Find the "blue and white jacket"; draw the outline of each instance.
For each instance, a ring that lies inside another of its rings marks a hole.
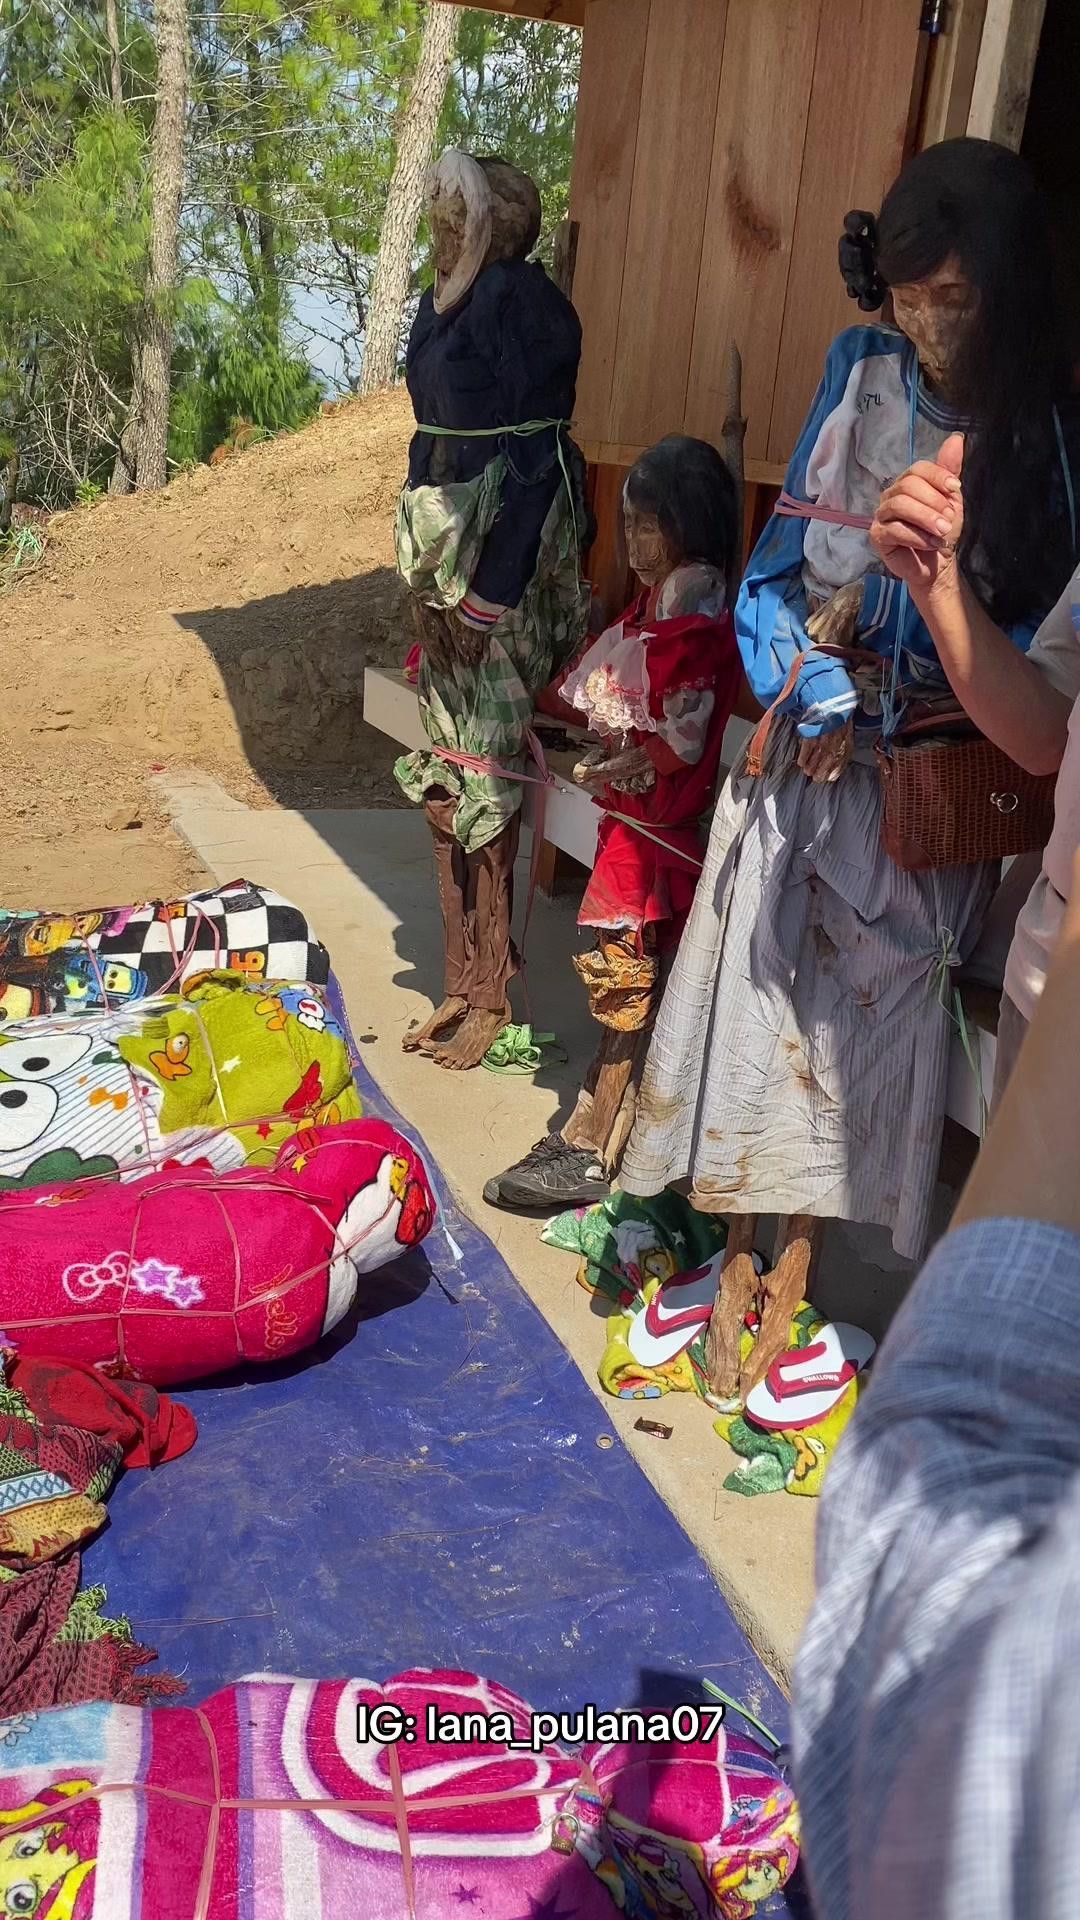
[[[778,698],[796,653],[811,653],[783,710],[799,715],[799,735],[812,738],[837,728],[858,711],[857,724],[880,729],[879,704],[858,691],[845,667],[832,656],[815,653],[804,629],[814,602],[829,600],[840,587],[862,579],[863,595],[853,645],[892,658],[899,620],[904,621],[898,685],[902,693],[943,688],[945,681],[929,631],[896,580],[882,570],[864,529],[774,515],[750,558],[736,607],[736,630],[744,665],[755,696],[766,708]],[[890,327],[854,326],[841,333],[830,347],[823,379],[787,471],[785,489],[792,498],[872,516],[883,490],[915,460],[935,458],[945,438],[963,424],[919,383],[912,418],[912,382],[917,378],[917,356],[904,335]],[[1012,639],[1026,651],[1041,617],[1035,610],[1029,623],[1012,629]]]

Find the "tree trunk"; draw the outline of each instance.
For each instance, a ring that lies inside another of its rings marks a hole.
[[[110,92],[113,105],[117,108],[121,108],[123,104],[121,52],[118,17],[117,0],[104,0],[105,22],[110,55]]]
[[[182,193],[188,70],[188,33],[187,0],[157,0],[156,23],[158,74],[152,149],[152,186],[150,254],[141,327],[134,355],[133,388],[129,413],[110,490],[123,492],[133,484],[137,490],[152,490],[165,485],[174,317],[172,308],[177,274],[179,217]]]
[[[423,205],[426,174],[431,162],[450,69],[456,48],[461,7],[431,3],[428,7],[416,72],[399,127],[396,154],[381,232],[378,259],[371,289],[360,392],[367,394],[391,384],[396,376],[403,315],[411,284],[414,246]]]

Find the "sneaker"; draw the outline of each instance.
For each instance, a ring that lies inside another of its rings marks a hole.
[[[573,1206],[593,1204],[610,1196],[610,1185],[596,1156],[591,1150],[569,1147],[560,1134],[549,1134],[534,1146],[523,1159],[485,1185],[483,1196],[488,1204],[509,1209],[545,1209],[554,1211]]]

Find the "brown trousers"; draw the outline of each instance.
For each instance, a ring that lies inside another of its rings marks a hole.
[[[653,1026],[670,966],[670,954],[658,955],[654,929],[648,928],[642,941],[629,933],[599,934],[595,947],[573,961],[589,992],[590,1008],[601,1027],[600,1043],[591,1062],[574,1111],[562,1131],[568,1145],[596,1153],[609,1177],[616,1172],[633,1126],[639,1086]]]
[[[509,979],[519,970],[520,959],[511,934],[513,903],[513,875],[520,830],[520,817],[517,813],[497,837],[474,853],[467,853],[452,833],[457,798],[438,789],[430,791],[424,808],[433,836],[439,896],[444,926],[445,960],[445,997],[460,997],[476,1009],[498,1012],[506,1005]]]

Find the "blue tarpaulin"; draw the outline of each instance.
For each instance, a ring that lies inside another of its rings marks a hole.
[[[107,1584],[110,1610],[129,1614],[137,1638],[159,1649],[162,1664],[186,1680],[192,1702],[248,1672],[381,1678],[413,1665],[464,1667],[490,1674],[541,1708],[615,1707],[699,1699],[704,1674],[785,1735],[786,1703],[752,1651],[691,1541],[620,1441],[579,1370],[484,1234],[460,1213],[419,1136],[403,1124],[357,1058],[356,1072],[365,1108],[403,1128],[423,1151],[439,1197],[441,1218],[425,1245],[366,1281],[362,1309],[323,1344],[292,1362],[235,1375],[182,1394],[198,1416],[199,1437],[193,1453],[154,1472],[126,1473],[110,1501],[110,1526],[85,1554],[85,1579]]]

